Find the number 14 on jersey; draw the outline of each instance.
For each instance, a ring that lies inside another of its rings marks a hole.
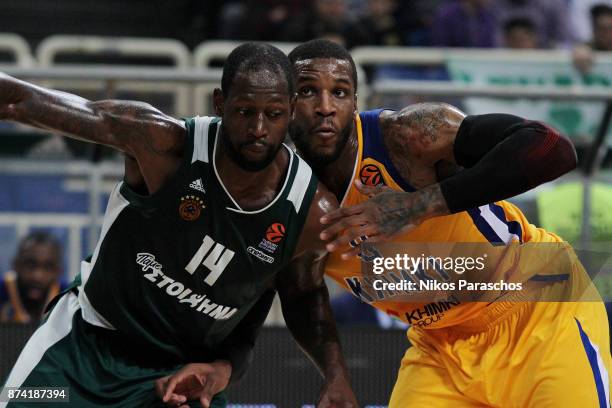
[[[212,238],[207,235],[203,240],[203,242],[191,260],[185,268],[186,271],[193,275],[200,265],[204,266],[210,271],[204,280],[208,285],[212,286],[217,280],[231,261],[235,254],[235,252],[214,241]]]

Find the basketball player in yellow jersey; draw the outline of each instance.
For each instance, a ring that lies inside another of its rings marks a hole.
[[[297,104],[289,131],[298,149],[344,207],[321,220],[330,225],[322,234],[332,254],[326,266],[326,273],[359,298],[411,324],[408,335],[413,346],[404,355],[390,402],[390,408],[421,407],[609,407],[610,359],[607,316],[602,302],[551,302],[545,303],[506,301],[461,303],[452,301],[421,304],[384,300],[385,292],[372,290],[366,283],[356,255],[363,240],[382,241],[393,235],[393,242],[489,242],[493,243],[560,242],[560,237],[530,225],[518,208],[502,200],[557,177],[576,167],[576,156],[570,141],[546,125],[503,114],[468,116],[447,104],[416,104],[397,112],[382,110],[356,113],[356,71],[351,57],[344,48],[324,40],[313,40],[299,46],[289,54],[297,77]],[[578,262],[568,263],[555,273],[531,266],[521,271],[526,282],[537,282],[545,290],[585,279],[584,271]],[[376,194],[379,184],[394,190]]]

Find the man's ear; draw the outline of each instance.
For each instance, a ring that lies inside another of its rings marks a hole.
[[[354,102],[353,100],[354,106],[354,113],[357,114],[358,112],[358,95],[356,92],[354,96]]]
[[[222,90],[218,88],[215,88],[213,92],[213,100],[215,115],[222,118],[223,114],[224,100],[224,96]]]
[[[290,101],[290,119],[293,120],[295,119],[295,108],[297,101],[297,93],[295,93],[291,96]]]

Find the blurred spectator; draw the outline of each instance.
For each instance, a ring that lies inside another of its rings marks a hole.
[[[325,38],[329,40],[338,42],[347,48],[351,48],[357,45],[365,44],[367,41],[367,34],[364,29],[357,21],[351,18],[344,0],[314,0],[310,9],[303,15],[290,23],[285,31],[282,39],[285,41],[296,42],[301,42],[316,38]]]
[[[431,46],[433,42],[432,33],[435,17],[439,6],[446,0],[413,0],[408,2],[399,2],[397,14],[400,28],[402,27],[405,44],[411,46]]]
[[[350,293],[345,292],[334,297],[330,301],[336,322],[340,325],[347,326],[376,326],[385,329],[405,329],[409,326],[400,320],[393,317],[363,302]]]
[[[288,22],[293,21],[299,16],[302,15],[310,2],[306,0],[247,0],[240,2],[232,2],[224,6],[224,22],[220,32],[219,37],[225,39],[257,41],[280,41],[283,32]]]
[[[493,7],[498,21],[499,30],[498,34],[501,38],[501,31],[507,21],[518,18],[526,18],[533,22],[538,36],[538,46],[541,48],[549,48],[563,45],[567,46],[571,45],[574,36],[572,32],[569,19],[567,1],[565,0],[492,0]]]
[[[469,47],[486,48],[495,46],[496,21],[494,12],[490,6],[490,0],[454,0],[440,6],[435,18],[432,31],[433,43],[434,46],[452,47]]]
[[[526,18],[516,18],[507,21],[503,27],[503,46],[507,48],[518,49],[533,49],[538,48],[536,28],[533,22]]]
[[[593,51],[612,51],[612,7],[605,4],[598,4],[592,7],[591,12],[592,28],[593,26],[592,40],[588,43],[580,45],[574,48],[573,55],[574,64],[578,70],[584,74],[589,72],[594,62]]]
[[[612,51],[612,6],[602,4],[594,6],[591,10],[593,32],[593,36],[591,44],[593,50],[600,51]]]
[[[399,46],[405,44],[404,38],[395,13],[397,9],[397,0],[368,0],[366,13],[360,20],[360,24],[365,30],[368,36],[367,40],[367,44],[371,45],[392,46]]]
[[[587,42],[591,40],[593,31],[592,27],[591,10],[595,5],[602,4],[612,7],[612,0],[570,0],[570,13],[573,30],[577,40],[581,42]]]
[[[13,263],[14,270],[6,272],[0,282],[0,322],[7,322],[28,323],[39,320],[42,316],[45,306],[63,289],[60,281],[61,273],[61,247],[58,240],[50,234],[43,232],[36,232],[27,236],[20,242]]]

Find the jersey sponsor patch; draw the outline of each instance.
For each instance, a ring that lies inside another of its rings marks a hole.
[[[201,178],[198,178],[190,183],[189,186],[191,188],[201,192],[204,193],[206,192]]]
[[[247,247],[247,252],[252,255],[261,260],[262,261],[272,264],[273,263],[275,259],[272,257],[253,247],[254,246],[251,246]]]
[[[214,302],[204,294],[198,294],[184,284],[164,274],[162,270],[163,266],[156,260],[154,255],[149,253],[138,253],[136,257],[136,263],[141,266],[144,273],[143,277],[153,283],[167,295],[174,298],[181,304],[183,304],[216,320],[226,320],[232,317],[238,310],[237,308],[221,305]]]
[[[409,324],[421,327],[425,327],[437,322],[444,317],[444,313],[454,307],[460,304],[460,301],[451,296],[447,300],[440,301],[429,303],[405,313],[406,320]]]
[[[181,198],[181,202],[179,206],[179,213],[182,219],[189,221],[194,221],[198,219],[201,214],[201,210],[206,208],[206,207],[202,199],[192,195],[188,195]]]
[[[136,259],[136,263],[142,267],[142,272],[147,272],[148,270],[161,269],[162,265],[155,260],[155,256],[149,253],[138,253]]]

